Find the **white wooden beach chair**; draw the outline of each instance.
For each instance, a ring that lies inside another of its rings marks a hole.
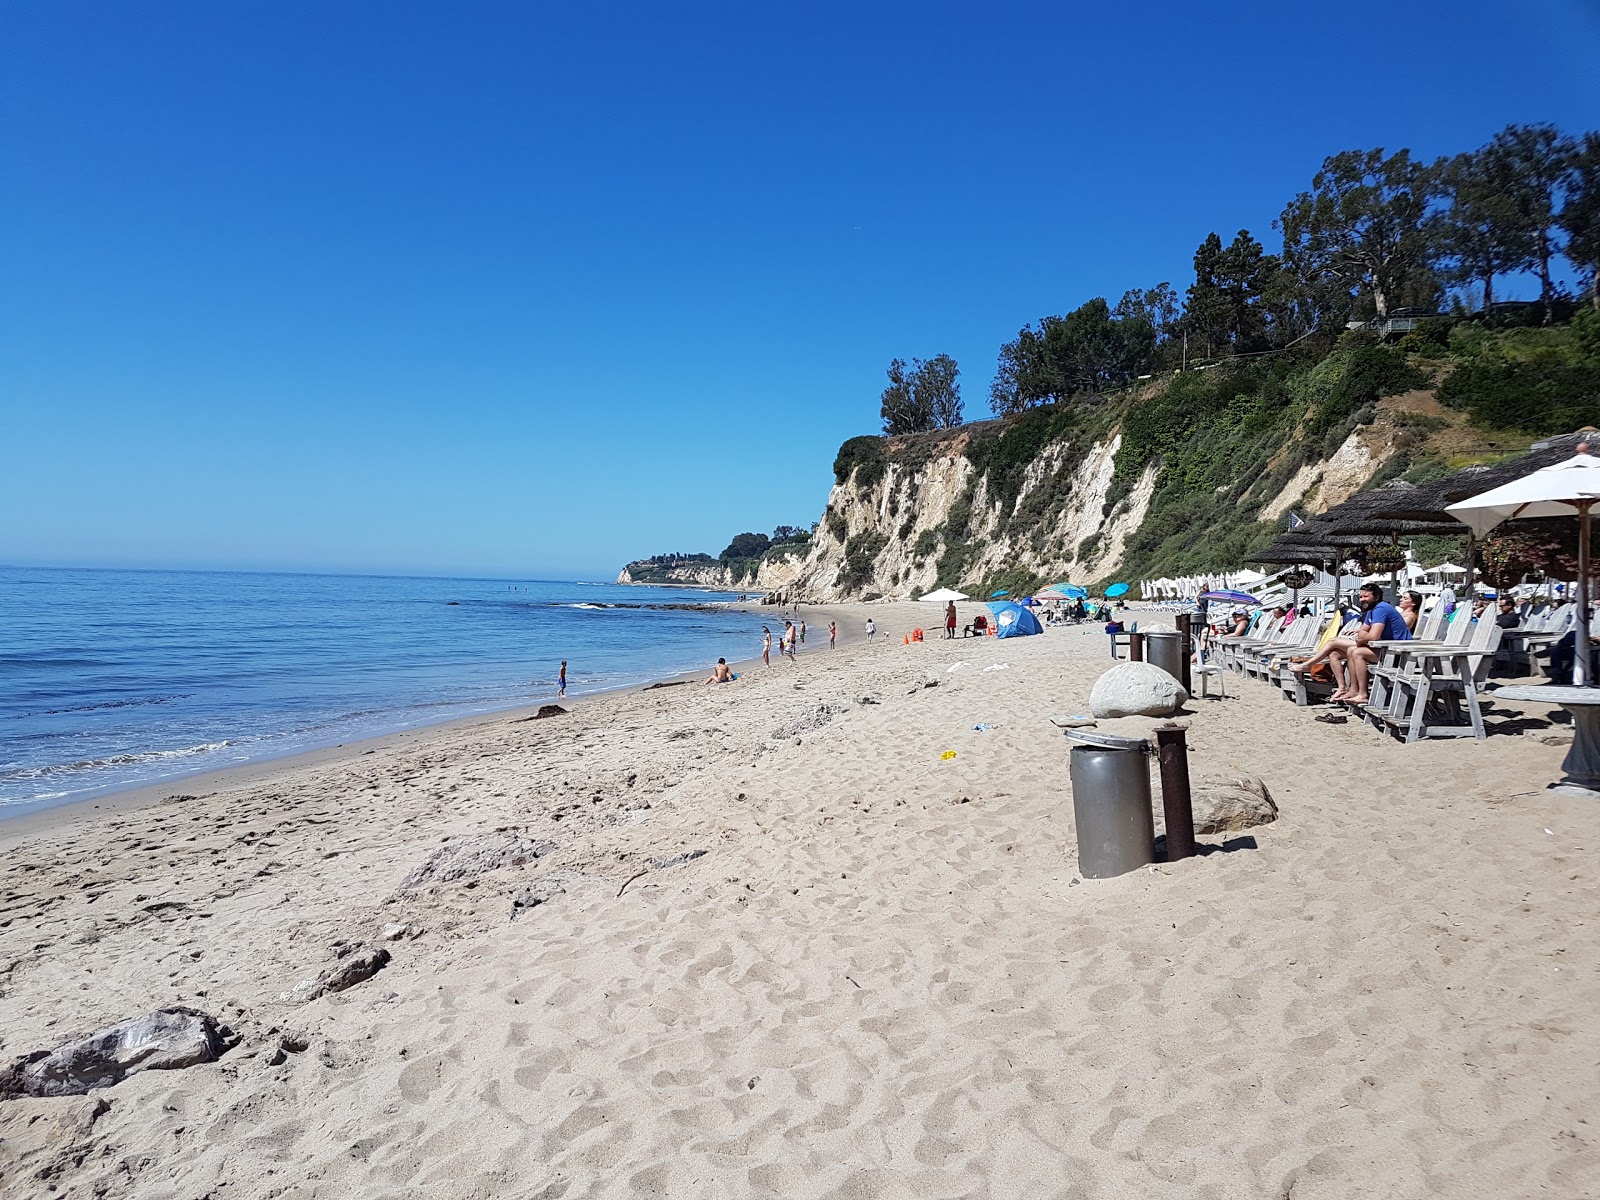
[[[1417,671],[1397,673],[1389,679],[1393,698],[1385,703],[1381,716],[1381,726],[1402,737],[1408,745],[1424,737],[1486,736],[1478,695],[1504,631],[1491,618],[1471,624],[1471,636],[1462,644],[1422,647],[1405,652],[1405,657],[1417,660]]]

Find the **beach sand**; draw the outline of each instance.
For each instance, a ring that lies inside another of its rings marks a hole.
[[[219,1062],[134,1077],[88,1097],[0,1103],[0,1192],[9,1197],[1296,1197],[1594,1196],[1600,1176],[1600,947],[1593,802],[1545,792],[1562,758],[1544,709],[1495,714],[1496,737],[1401,746],[1357,725],[1325,727],[1263,685],[1230,679],[1230,700],[1190,703],[1192,769],[1259,775],[1282,809],[1275,824],[1202,840],[1209,853],[1108,880],[1078,879],[1065,741],[1049,717],[1082,712],[1108,652],[1097,625],[1023,639],[898,644],[929,605],[836,610],[857,626],[869,610],[892,640],[827,650],[815,618],[799,662],[749,669],[731,686],[680,685],[579,701],[564,718],[487,717],[266,769],[214,791],[189,780],[155,803],[93,805],[0,828],[0,1056],[8,1058],[174,1002],[213,1012],[243,1036]],[[385,969],[351,989],[304,1002],[293,990],[334,963],[340,950],[406,926]],[[404,880],[440,850],[550,843],[535,861],[407,888]]]

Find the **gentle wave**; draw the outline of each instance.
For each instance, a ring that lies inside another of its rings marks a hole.
[[[109,767],[134,766],[193,756],[221,749],[236,743],[229,739],[179,749],[115,755],[102,758],[88,759],[66,764],[46,764],[0,774],[0,781],[28,780],[102,769]]]
[[[11,714],[4,719],[22,719],[37,716],[48,716],[95,711],[127,708],[168,703],[178,700],[190,698],[190,694],[185,693],[133,699],[106,701],[74,706],[44,709],[33,712]]]

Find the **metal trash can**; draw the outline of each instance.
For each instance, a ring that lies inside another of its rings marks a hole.
[[[1144,631],[1144,653],[1145,661],[1163,670],[1181,683],[1183,679],[1183,636],[1176,630]]]
[[[1080,874],[1086,878],[1110,878],[1154,862],[1154,828],[1149,765],[1150,745],[1147,740],[1121,737],[1087,729],[1067,729],[1066,737],[1075,743],[1070,752],[1070,777],[1073,794]]]

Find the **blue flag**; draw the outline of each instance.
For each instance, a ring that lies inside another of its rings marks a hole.
[[[1288,513],[1288,529],[1292,531],[1301,527],[1306,523],[1292,512]]]

